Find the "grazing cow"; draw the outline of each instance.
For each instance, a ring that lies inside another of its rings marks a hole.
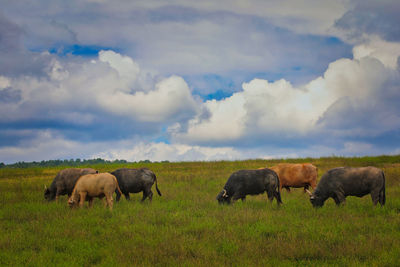
[[[225,203],[230,203],[232,198],[233,202],[241,198],[243,202],[247,195],[254,195],[261,194],[267,191],[268,198],[272,203],[274,196],[278,203],[278,205],[282,203],[281,198],[279,186],[279,180],[277,174],[273,171],[267,168],[262,169],[252,170],[240,170],[233,173],[229,178],[224,187],[222,191],[218,194],[217,199],[220,204]]]
[[[359,168],[343,167],[338,168],[335,168],[328,171],[323,175],[317,187],[313,193],[307,190],[310,195],[310,201],[314,207],[322,207],[325,201],[330,197],[332,197],[337,205],[345,202],[346,196],[354,196],[361,197],[370,193],[374,206],[379,202],[382,207],[385,203],[385,176],[382,170],[374,167],[363,167]]]
[[[108,206],[111,211],[113,206],[113,201],[112,194],[117,190],[121,193],[116,177],[109,173],[99,173],[97,174],[88,174],[81,177],[77,181],[71,196],[68,201],[68,204],[71,208],[78,205],[81,207],[84,205],[84,201],[88,199],[90,208],[93,204],[93,198],[96,197],[101,198],[105,197],[106,199],[105,205],[109,205]]]
[[[161,196],[160,190],[158,189],[156,175],[150,170],[146,168],[136,169],[122,168],[111,172],[117,179],[121,190],[127,200],[130,200],[129,193],[136,193],[143,192],[142,202],[148,197],[151,202],[153,194],[151,189],[155,181],[157,193]],[[116,191],[116,201],[119,202],[121,195],[121,193]]]
[[[290,193],[290,187],[297,188],[304,187],[304,192],[310,186],[315,189],[317,182],[317,178],[318,174],[317,167],[309,163],[298,164],[282,163],[269,168],[276,172],[279,178],[280,182],[280,189],[285,188]]]
[[[91,168],[86,168],[82,169],[78,168],[69,168],[60,171],[56,176],[53,181],[49,188],[45,187],[44,198],[49,201],[55,200],[58,201],[60,195],[64,195],[68,194],[69,198],[71,196],[72,192],[77,180],[82,176],[88,174],[94,174],[99,172]]]

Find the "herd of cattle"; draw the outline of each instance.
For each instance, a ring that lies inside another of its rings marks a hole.
[[[60,171],[56,176],[49,188],[45,188],[44,198],[49,201],[54,200],[58,201],[60,195],[69,195],[68,204],[70,207],[79,206],[83,206],[85,201],[89,202],[90,207],[93,203],[93,198],[105,198],[105,205],[112,209],[113,205],[113,200],[112,195],[116,191],[116,200],[119,201],[122,194],[129,200],[129,193],[136,193],[143,192],[142,202],[147,198],[152,199],[152,194],[151,187],[155,182],[157,193],[161,196],[160,190],[158,189],[156,176],[152,171],[146,168],[138,169],[132,169],[124,168],[118,169],[110,173],[98,173],[98,171],[91,168],[86,168],[82,169],[76,168],[69,168]]]
[[[374,167],[362,167],[358,168],[342,167],[331,169],[324,174],[317,185],[318,168],[309,163],[299,164],[282,163],[270,168],[263,168],[252,170],[239,170],[232,174],[217,197],[218,203],[230,203],[239,199],[244,201],[247,195],[256,195],[266,192],[269,200],[276,199],[279,206],[282,202],[280,193],[283,187],[289,192],[291,188],[303,188],[310,196],[310,202],[315,207],[321,207],[328,198],[332,197],[338,206],[345,201],[346,196],[354,196],[361,197],[370,193],[374,206],[379,202],[382,207],[385,203],[385,176],[382,170]],[[57,174],[49,188],[45,189],[44,196],[46,200],[58,200],[60,195],[69,195],[68,203],[69,207],[82,206],[86,200],[91,207],[93,203],[93,198],[105,198],[105,205],[112,209],[113,205],[113,193],[116,192],[116,200],[119,201],[122,194],[129,200],[129,194],[143,192],[142,202],[147,198],[151,201],[153,195],[151,188],[155,182],[157,192],[161,197],[161,193],[158,189],[156,175],[152,171],[146,168],[136,169],[121,168],[109,173],[101,173],[91,168],[80,169],[76,168],[69,168],[61,171]],[[314,192],[308,191],[310,186]]]

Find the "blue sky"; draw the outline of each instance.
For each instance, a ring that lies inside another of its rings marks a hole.
[[[0,1],[0,125],[0,162],[10,163],[18,161],[100,157],[108,159],[145,160],[229,160],[253,158],[312,157],[335,155],[354,156],[400,153],[400,80],[399,67],[400,45],[400,4],[396,1],[304,1],[286,0],[277,2],[254,0],[244,2],[220,1],[109,1],[95,0],[73,1],[36,1],[34,6],[30,1]]]

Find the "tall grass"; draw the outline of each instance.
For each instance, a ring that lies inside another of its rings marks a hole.
[[[364,159],[335,158],[284,160],[292,162],[310,161],[319,167],[319,176],[328,169],[339,166],[359,166],[374,165],[384,169],[387,181],[387,204],[382,208],[373,206],[369,195],[362,198],[348,197],[345,206],[337,207],[332,200],[328,200],[323,208],[313,210],[306,194],[300,189],[295,189],[290,193],[282,192],[283,206],[268,202],[266,195],[248,197],[245,202],[238,201],[233,205],[218,205],[215,198],[232,171],[269,166],[283,161],[253,160],[249,161],[223,162],[149,163],[140,165],[151,169],[156,173],[159,187],[164,196],[154,195],[153,202],[140,203],[141,194],[131,195],[131,201],[122,200],[115,204],[112,212],[104,208],[101,201],[96,200],[92,209],[87,208],[71,210],[66,206],[67,197],[62,197],[60,203],[45,202],[43,198],[44,185],[49,185],[60,168],[0,169],[0,265],[29,266],[49,265],[74,266],[177,266],[270,266],[274,265],[337,266],[400,266],[400,165],[390,157],[380,157]],[[101,171],[110,171],[123,166],[140,167],[139,164],[120,165],[95,165]]]

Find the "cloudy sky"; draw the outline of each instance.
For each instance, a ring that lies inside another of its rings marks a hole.
[[[88,158],[123,159],[134,161],[147,159],[177,161],[264,158],[400,154],[400,2],[396,0],[373,1],[285,0],[278,1],[250,0],[245,1],[223,0],[217,1],[159,0],[137,1],[113,0],[60,0],[16,1],[0,0],[0,162],[35,161],[54,159]]]

